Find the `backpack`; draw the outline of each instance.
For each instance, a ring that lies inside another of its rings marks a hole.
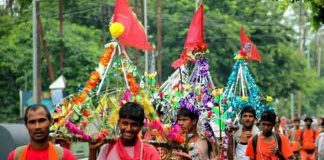
[[[22,145],[24,146],[17,147],[14,152],[14,160],[19,160],[21,156],[23,151],[28,145]],[[56,151],[56,153],[57,153],[60,160],[63,160],[63,148],[59,146],[54,145],[54,147]]]
[[[258,135],[260,134],[258,134],[254,136],[252,140],[253,149],[256,156],[257,150],[256,151],[257,147]],[[275,138],[277,141],[280,152],[282,150],[281,145],[282,147],[282,141],[280,135],[277,133],[273,133],[275,134]]]

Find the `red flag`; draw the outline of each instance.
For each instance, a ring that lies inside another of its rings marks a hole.
[[[257,62],[261,63],[261,58],[256,47],[250,39],[245,33],[243,28],[240,29],[240,33],[241,45],[240,52],[239,54],[243,56],[246,60],[250,60],[259,61]]]
[[[198,9],[192,19],[187,35],[185,43],[185,48],[191,48],[205,46],[207,45],[204,42],[204,19],[203,4],[201,3]]]
[[[122,23],[125,29],[123,34],[119,37],[119,42],[126,46],[130,46],[134,47],[138,49],[147,50],[151,50],[153,49],[150,45],[147,40],[147,37],[145,33],[144,28],[138,20],[136,16],[132,11],[128,2],[128,0],[116,0],[116,4],[114,12],[113,21],[113,22],[117,22]]]

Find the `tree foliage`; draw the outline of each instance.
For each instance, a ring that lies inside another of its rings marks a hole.
[[[298,53],[298,45],[296,39],[297,33],[291,28],[282,23],[283,17],[282,3],[274,1],[236,0],[238,1],[205,1],[205,40],[209,47],[210,52],[207,56],[209,60],[211,73],[216,86],[224,87],[231,72],[233,64],[233,54],[239,50],[240,39],[239,34],[240,27],[244,27],[247,33],[257,46],[262,58],[262,63],[250,62],[249,67],[263,95],[270,95],[279,100],[275,104],[280,114],[288,114],[289,99],[290,93],[300,90],[308,100],[303,101],[303,112],[322,114],[324,102],[320,96],[324,89],[324,82],[321,78],[317,78],[315,71],[311,68],[307,68],[305,56]],[[84,84],[88,78],[89,72],[95,68],[99,56],[103,50],[103,43],[110,39],[106,28],[112,15],[114,0],[96,0],[92,1],[80,0],[63,1],[64,39],[60,38],[59,34],[58,1],[41,1],[40,10],[44,31],[56,77],[63,74],[68,81],[67,92],[72,93],[78,91]],[[32,11],[31,0],[18,0],[6,9],[0,8],[0,54],[0,74],[1,78],[0,83],[1,90],[0,95],[0,121],[13,121],[19,114],[19,90],[32,90],[32,84]],[[171,62],[179,57],[196,4],[192,1],[184,0],[162,0],[162,57],[163,81],[172,73]],[[148,1],[148,33],[150,42],[157,45],[157,29],[156,0]],[[135,60],[139,68],[139,72],[143,72],[144,57],[142,52],[132,49],[128,49],[131,59]],[[42,72],[43,90],[47,90],[50,83],[47,73],[46,62],[43,57]],[[60,47],[63,47],[65,61],[63,71],[59,70],[58,64]],[[135,2],[131,1],[133,7]],[[142,19],[140,13],[138,17]]]

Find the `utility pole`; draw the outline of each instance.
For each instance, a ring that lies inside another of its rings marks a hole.
[[[62,46],[63,44],[63,22],[62,7],[62,0],[59,0],[59,28],[60,36],[61,40],[59,41],[61,42],[60,45],[59,60],[59,65],[61,72],[63,71],[64,55]]]
[[[50,55],[47,43],[45,37],[45,36],[42,25],[40,16],[41,15],[37,14],[38,37],[39,41],[42,40],[42,42],[45,52],[45,57],[47,64],[48,75],[50,79],[51,82],[54,82],[55,81],[55,77],[54,70],[52,64],[50,60]],[[40,43],[37,44],[40,46]],[[39,7],[39,3],[38,1],[38,5]],[[39,51],[40,53],[40,48]],[[40,55],[39,58],[41,57]]]
[[[157,0],[157,36],[158,40],[157,44],[158,64],[158,80],[159,84],[162,84],[162,25],[161,8],[161,0]]]
[[[317,68],[318,72],[318,76],[320,79],[321,75],[321,46],[319,46],[318,53],[318,70]]]
[[[109,13],[110,11],[110,9],[107,9],[106,5],[104,2],[104,0],[101,0],[100,3],[100,19],[101,31],[102,43],[103,45],[106,44],[106,40],[107,24],[105,22],[105,14],[107,11],[108,10]]]
[[[147,28],[147,1],[145,0],[143,2],[144,7],[143,5],[144,13],[144,26],[145,32],[147,36],[148,39]],[[148,53],[145,49],[145,72],[148,73],[149,71],[149,66],[147,65],[149,64],[148,60],[149,62]]]
[[[139,55],[139,51],[138,50],[134,50],[134,62],[135,66],[139,66],[139,57],[140,59]],[[135,13],[138,17],[138,19],[140,14],[139,7],[137,1],[138,0],[134,0],[134,11]]]
[[[305,45],[304,39],[305,35],[304,31],[304,25],[305,25],[303,21],[303,0],[300,0],[299,5],[299,53],[302,58],[304,55],[304,43]],[[302,99],[301,101],[302,94],[300,90],[299,90],[296,92],[297,96],[297,101],[298,113],[298,117],[302,116],[301,115],[301,113]],[[307,68],[309,65],[309,60],[307,60]]]
[[[317,50],[315,50],[317,53],[317,70],[318,76],[320,79],[321,75],[321,48],[322,50],[321,38],[318,37],[321,37],[321,29],[319,29],[316,33],[316,45],[315,49]]]
[[[40,104],[41,102],[41,65],[41,58],[39,42],[38,31],[38,26],[37,19],[39,8],[39,1],[37,0],[33,0],[33,95],[36,104]]]
[[[196,0],[196,11],[198,8],[201,0]]]
[[[150,67],[150,73],[154,73],[156,70],[156,62],[155,58],[156,58],[155,44],[154,43],[152,47],[153,47],[152,53],[151,51],[151,55],[150,58],[151,56],[150,60],[151,58]]]
[[[294,94],[293,93],[289,94],[291,95],[291,119],[294,119]]]

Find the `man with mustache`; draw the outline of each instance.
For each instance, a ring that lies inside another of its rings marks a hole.
[[[288,139],[284,136],[281,134],[275,133],[273,132],[273,128],[276,122],[276,115],[273,111],[267,110],[261,114],[261,128],[262,132],[256,135],[248,141],[248,144],[246,152],[246,156],[250,157],[251,160],[285,160],[293,157],[293,153]]]
[[[9,154],[8,160],[76,160],[76,157],[67,149],[53,145],[49,140],[49,129],[52,121],[50,112],[46,106],[42,105],[33,105],[26,108],[24,119],[25,125],[29,133],[30,137],[30,144],[23,146],[17,148]]]
[[[236,132],[234,127],[230,127],[228,131],[228,136],[229,140],[228,147],[228,159],[231,160],[235,159],[244,160],[249,160],[249,157],[245,156],[248,140],[253,136],[259,133],[259,130],[254,124],[256,120],[256,113],[253,107],[249,106],[245,106],[241,111],[240,118],[240,122],[241,124]],[[233,134],[234,131],[234,136]]]
[[[122,106],[119,112],[118,128],[120,129],[120,136],[116,141],[102,146],[97,160],[159,160],[160,158],[159,154],[155,148],[151,145],[142,142],[142,140],[138,138],[138,133],[141,131],[144,124],[144,111],[142,107],[136,103],[128,102]],[[97,149],[103,144],[104,140],[100,139],[97,143],[89,143],[89,160],[94,160],[97,158],[96,155]]]

